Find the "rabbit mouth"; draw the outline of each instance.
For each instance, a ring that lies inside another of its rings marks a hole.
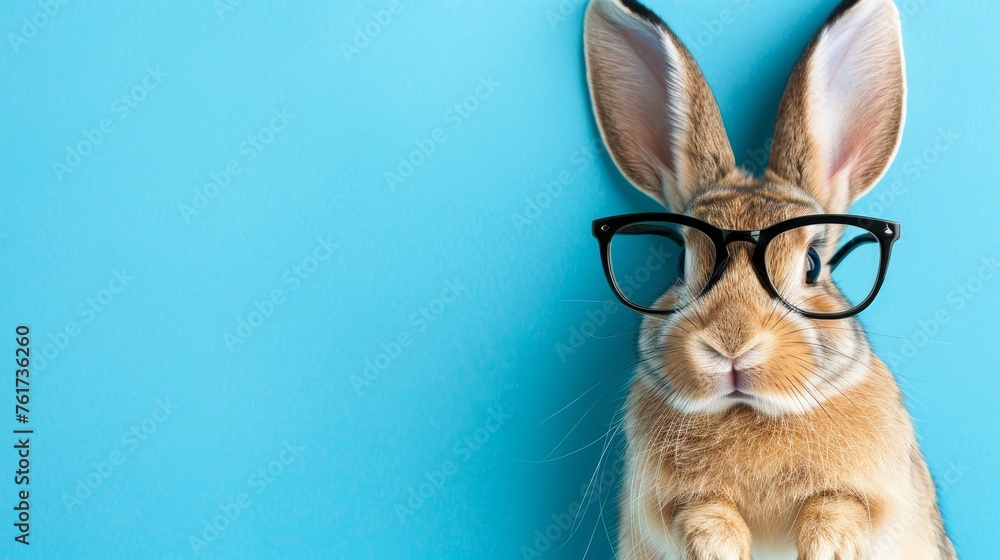
[[[757,398],[753,395],[740,390],[736,389],[726,394],[724,398],[740,401],[753,400]]]

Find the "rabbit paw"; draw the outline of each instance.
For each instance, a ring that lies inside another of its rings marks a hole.
[[[733,505],[723,502],[713,501],[690,506],[681,511],[676,520],[679,531],[683,535],[686,557],[691,560],[752,560],[751,553],[752,540],[750,531],[745,521]]]
[[[799,560],[864,560],[870,557],[870,541],[868,535],[869,520],[867,508],[861,501],[851,496],[835,495],[825,495],[812,498],[805,503],[796,522],[798,556]]]

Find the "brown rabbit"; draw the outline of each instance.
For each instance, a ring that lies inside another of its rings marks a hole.
[[[763,178],[751,177],[737,166],[714,97],[694,59],[660,18],[634,0],[593,0],[585,17],[585,51],[594,110],[604,140],[616,164],[632,184],[673,211],[743,236],[723,249],[728,252],[726,270],[689,303],[667,315],[646,315],[638,343],[642,356],[627,402],[627,470],[621,503],[618,555],[625,559],[763,559],[850,560],[874,558],[908,560],[957,558],[937,507],[935,489],[893,374],[874,354],[856,318],[818,318],[799,313],[766,288],[751,258],[761,230],[799,216],[844,213],[885,174],[899,146],[904,119],[906,90],[899,14],[891,0],[846,0],[835,10],[796,64],[780,104],[769,165]],[[769,249],[794,281],[817,266],[807,242],[774,245]],[[829,305],[841,300],[835,284],[826,281],[821,299]]]

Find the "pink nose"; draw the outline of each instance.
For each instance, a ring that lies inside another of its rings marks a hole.
[[[718,366],[713,369],[723,377],[724,390],[731,391],[747,392],[750,388],[747,370],[757,364],[760,358],[760,350],[755,344],[746,346],[737,352],[732,352],[722,349],[719,344],[709,340],[701,340],[701,347],[704,356]]]
[[[746,375],[742,370],[738,369],[734,361],[730,374],[730,385],[733,390],[744,391],[748,389],[746,382]]]

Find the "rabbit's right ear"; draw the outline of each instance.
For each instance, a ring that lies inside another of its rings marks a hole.
[[[661,19],[635,0],[593,0],[586,13],[584,38],[589,84],[595,113],[602,136],[614,161],[631,183],[675,212],[682,212],[697,193],[736,171],[734,156],[714,97],[694,59]]]
[[[780,103],[768,172],[769,181],[796,184],[814,196],[828,212],[844,213],[886,173],[899,147],[905,115],[906,88],[900,17],[892,0],[843,0],[806,49],[793,71]]]

